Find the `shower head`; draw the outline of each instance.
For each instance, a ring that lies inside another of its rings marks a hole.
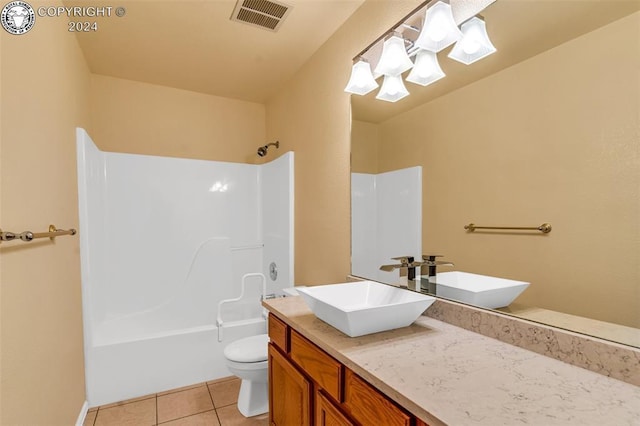
[[[262,157],[266,156],[269,146],[274,146],[277,148],[279,148],[279,141],[274,142],[276,143],[270,143],[264,146],[258,148],[257,152],[258,156]]]

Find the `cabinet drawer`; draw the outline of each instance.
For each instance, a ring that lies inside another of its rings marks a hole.
[[[404,426],[409,426],[411,421],[411,417],[380,393],[350,370],[346,368],[345,375],[345,396],[344,405],[351,416],[360,424],[367,425]]]
[[[290,355],[292,360],[297,364],[323,389],[332,397],[338,401],[341,401],[342,393],[342,365],[306,339],[293,330],[291,330],[290,341]]]
[[[285,352],[288,352],[289,350],[287,335],[287,325],[272,314],[270,312],[269,316],[268,327],[268,331],[269,337],[271,342]]]

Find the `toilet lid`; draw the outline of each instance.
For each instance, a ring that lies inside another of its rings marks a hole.
[[[252,336],[235,341],[225,347],[224,354],[228,360],[236,362],[247,362],[245,363],[267,361],[267,347],[269,340],[268,334],[262,334],[260,335]]]

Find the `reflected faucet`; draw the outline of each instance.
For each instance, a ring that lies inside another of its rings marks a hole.
[[[425,290],[429,293],[435,295],[437,294],[436,275],[437,277],[437,266],[454,266],[454,263],[447,261],[440,261],[435,259],[439,257],[444,257],[441,255],[422,255],[423,260],[421,268],[421,276],[427,275],[427,281],[421,280],[421,288]]]
[[[416,267],[422,267],[423,262],[415,261],[415,258],[412,256],[402,256],[400,257],[391,258],[401,262],[398,264],[382,265],[379,269],[387,272],[391,272],[396,269],[407,269],[407,281],[408,279],[407,287],[412,290],[420,291],[420,279],[416,280]]]
[[[437,266],[455,266],[454,263],[447,261],[440,261],[435,259],[439,257],[444,257],[441,255],[422,255],[423,261],[421,264],[421,275],[427,275],[429,280],[434,282],[437,274]]]
[[[392,258],[401,262],[398,264],[382,265],[379,269],[387,272],[391,272],[396,269],[401,269],[406,268],[407,272],[408,288],[417,291],[425,290],[430,293],[435,294],[435,289],[437,270],[437,266],[454,266],[453,262],[436,260],[443,255],[422,255],[423,261],[415,261],[414,256],[404,256]],[[427,275],[427,282],[423,284],[422,276]],[[420,268],[420,275],[416,278],[416,268]]]

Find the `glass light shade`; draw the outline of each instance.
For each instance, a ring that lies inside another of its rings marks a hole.
[[[403,38],[395,35],[384,41],[382,54],[378,63],[375,69],[375,73],[391,76],[395,76],[399,75],[412,67],[413,63],[409,57],[406,50]]]
[[[462,35],[454,20],[451,7],[449,4],[442,1],[439,1],[426,10],[424,24],[418,38],[415,43],[417,47],[437,53],[460,39]]]
[[[468,65],[477,61],[495,52],[496,49],[491,42],[488,36],[484,20],[478,17],[474,17],[462,24],[462,38],[456,44],[448,56],[450,58]]]
[[[444,77],[445,75],[438,62],[436,53],[426,50],[421,49],[417,53],[414,66],[410,73],[406,79],[407,81],[421,85],[426,86]]]
[[[344,90],[349,93],[360,95],[364,95],[370,92],[379,86],[372,74],[370,64],[364,60],[360,60],[352,66],[352,72],[348,83]]]
[[[401,76],[399,75],[393,76],[385,75],[383,83],[379,93],[376,97],[376,99],[382,100],[390,102],[395,102],[409,95],[409,93],[405,87]]]

